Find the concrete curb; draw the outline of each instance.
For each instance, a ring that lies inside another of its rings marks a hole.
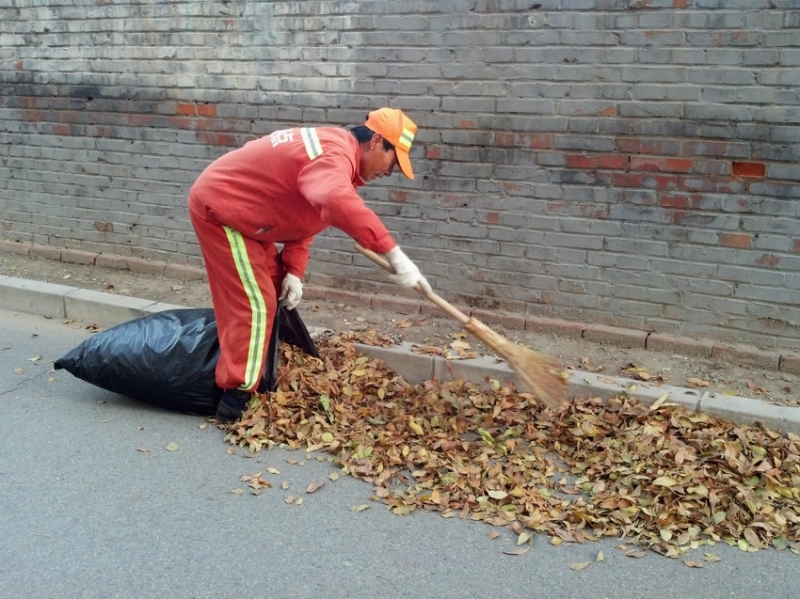
[[[800,435],[800,408],[774,405],[753,398],[720,396],[679,387],[651,385],[627,379],[574,370],[569,380],[569,396],[598,397],[607,400],[623,392],[649,405],[667,393],[669,402],[680,404],[692,411],[701,411],[742,424],[761,423],[773,430]],[[47,317],[71,319],[104,327],[111,327],[129,320],[164,310],[188,307],[176,305],[0,275],[0,304],[4,309],[42,315]],[[513,382],[521,389],[526,388],[517,381],[514,372],[504,363],[490,356],[461,360],[447,360],[441,357],[414,353],[412,344],[405,343],[391,347],[384,347],[356,344],[357,348],[366,355],[382,360],[410,383],[418,383],[435,378],[445,381],[459,379],[485,386],[491,379],[504,383]]]

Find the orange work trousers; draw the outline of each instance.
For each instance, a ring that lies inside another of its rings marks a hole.
[[[221,351],[215,374],[216,384],[224,390],[233,389],[254,392],[263,376],[270,337],[277,310],[277,295],[285,273],[276,246],[272,243],[262,243],[210,219],[199,202],[190,200],[189,213],[205,262],[216,320]]]

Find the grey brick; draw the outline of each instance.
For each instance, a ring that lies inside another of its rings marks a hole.
[[[508,98],[498,98],[496,101],[496,110],[501,113],[506,112],[528,114],[553,114],[555,103],[549,100],[543,100],[531,99],[519,100]]]
[[[475,112],[494,112],[496,101],[494,98],[459,98],[455,97],[449,98],[447,97],[442,99],[442,110],[462,113]]]
[[[737,264],[754,267],[763,268],[774,268],[778,270],[789,272],[795,272],[800,270],[800,257],[792,255],[783,255],[772,253],[768,253],[753,251],[743,251],[738,251],[736,256]]]
[[[796,219],[781,218],[777,219],[757,216],[748,216],[746,215],[741,217],[742,230],[760,233],[781,233],[792,236],[800,236],[800,222]]]
[[[796,292],[779,288],[759,287],[748,285],[739,285],[735,292],[735,296],[739,298],[764,301],[769,302],[779,302],[788,304],[796,301]]]
[[[555,247],[579,248],[584,249],[598,250],[603,249],[603,239],[599,237],[591,235],[575,235],[556,233],[549,233],[545,235],[546,244]]]

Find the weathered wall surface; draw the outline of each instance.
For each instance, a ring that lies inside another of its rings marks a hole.
[[[184,205],[190,183],[213,158],[255,136],[298,123],[346,125],[360,123],[371,108],[387,105],[406,109],[421,127],[412,156],[419,177],[366,188],[364,195],[438,289],[453,300],[486,308],[729,340],[765,346],[800,347],[800,307],[800,0],[667,0],[267,1],[177,2],[97,0],[9,0],[0,9],[0,238],[20,242],[139,257],[197,266],[202,264]],[[316,239],[307,282],[368,292],[386,290],[383,275],[351,251],[351,240],[333,230]]]

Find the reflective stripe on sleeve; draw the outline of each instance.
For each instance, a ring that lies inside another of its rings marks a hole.
[[[310,159],[313,160],[322,154],[323,150],[315,128],[301,128],[300,131],[307,153]]]
[[[268,322],[267,307],[251,266],[242,234],[228,227],[223,227],[228,238],[237,271],[250,304],[251,314],[251,329],[248,347],[248,355],[244,375],[244,382],[240,389],[245,390],[252,390],[259,384],[261,376],[260,368],[262,355],[266,350],[266,337]]]

